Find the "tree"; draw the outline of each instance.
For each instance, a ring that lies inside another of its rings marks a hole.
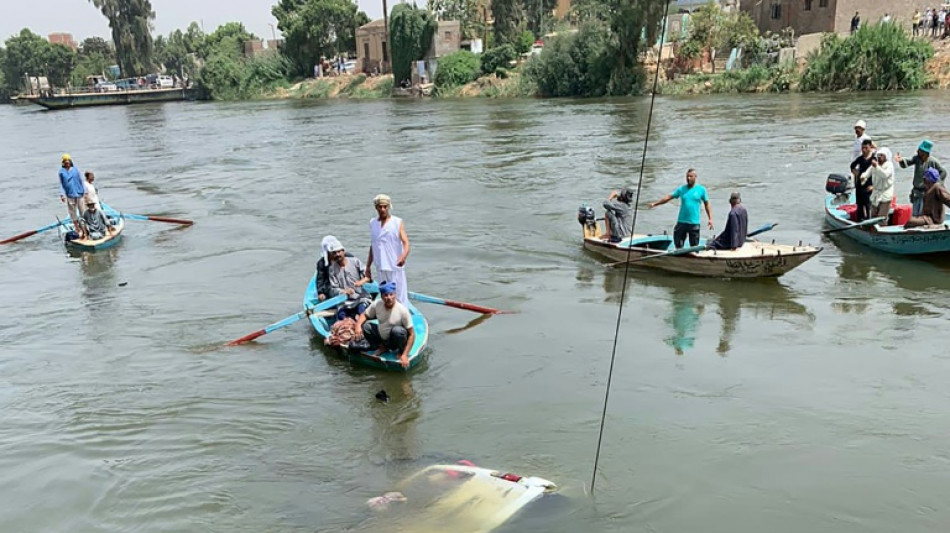
[[[191,22],[183,36],[184,45],[188,53],[193,54],[198,53],[203,46],[207,37],[197,22]]]
[[[642,81],[642,69],[637,61],[641,44],[645,38],[646,43],[652,43],[656,41],[661,24],[667,13],[666,9],[667,3],[653,0],[614,0],[609,11],[609,25],[613,43],[612,55],[614,62],[606,94],[617,95],[629,95],[637,91]]]
[[[185,35],[180,30],[176,30],[168,35],[167,39],[161,36],[156,37],[154,44],[154,56],[157,63],[163,67],[165,73],[172,74],[183,77],[187,74],[192,78],[196,73],[196,68],[192,57],[192,53],[188,51]]]
[[[491,0],[491,9],[494,22],[494,29],[495,45],[511,44],[516,45],[518,36],[523,31],[524,11],[523,5],[520,0]]]
[[[146,74],[152,67],[153,42],[150,33],[150,22],[155,18],[155,14],[152,10],[150,0],[88,0],[95,5],[108,20],[112,33],[112,37],[119,66],[123,76],[130,77]]]
[[[5,59],[3,63],[3,73],[8,88],[13,92],[17,92],[25,75],[36,76],[48,76],[47,64],[52,44],[24,27],[19,34],[6,40],[6,46]]]
[[[247,31],[244,25],[238,22],[229,22],[220,26],[213,32],[207,35],[200,44],[197,51],[200,56],[207,59],[216,53],[223,53],[235,57],[242,57],[244,53],[244,41],[257,40],[255,35]]]
[[[88,56],[94,54],[98,54],[109,59],[114,57],[114,51],[111,45],[103,38],[94,36],[87,38],[80,44],[79,51],[79,56]]]
[[[441,21],[459,21],[462,38],[468,39],[481,36],[486,28],[486,14],[481,12],[480,5],[476,0],[429,0],[428,9]]]
[[[394,80],[400,81],[411,78],[412,62],[423,58],[430,48],[433,37],[438,28],[438,23],[429,11],[418,8],[414,5],[400,3],[394,7],[389,18],[389,38],[392,50],[392,68]]]
[[[553,12],[557,5],[557,0],[524,0],[523,5],[526,29],[532,31],[535,35],[542,36],[545,32],[545,28],[549,28],[553,26]]]
[[[284,35],[284,53],[295,63],[297,73],[306,76],[322,57],[332,57],[345,53],[356,52],[355,33],[357,26],[367,23],[368,17],[350,0],[281,0],[272,9],[272,14],[278,21],[278,27]]]

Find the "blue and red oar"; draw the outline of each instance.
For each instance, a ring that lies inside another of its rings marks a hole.
[[[514,312],[491,308],[469,303],[450,300],[413,292],[408,293],[409,298],[420,302],[436,304],[485,314],[511,314]]]
[[[0,240],[0,245],[9,244],[18,241],[36,234],[44,232],[62,225],[62,221],[56,221],[58,222],[37,229],[20,234],[4,240]]]
[[[292,324],[313,313],[330,309],[344,302],[348,296],[340,294],[339,296],[325,300],[316,306],[304,310],[259,330],[229,342],[224,346],[233,346],[240,345]]]

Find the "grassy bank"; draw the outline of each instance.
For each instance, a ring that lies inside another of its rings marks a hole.
[[[390,98],[393,85],[393,79],[391,75],[371,77],[361,74],[325,78],[309,79],[296,83],[286,89],[279,89],[265,96],[269,98],[318,99],[338,98],[359,99],[371,99]]]

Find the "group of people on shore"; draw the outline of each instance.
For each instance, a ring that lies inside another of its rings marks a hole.
[[[901,168],[914,167],[914,175],[909,199],[912,206],[912,216],[903,226],[907,228],[944,224],[946,209],[950,204],[950,195],[944,185],[947,173],[939,160],[932,154],[934,143],[927,139],[921,141],[913,157],[906,159],[898,152],[892,156],[891,149],[884,147],[878,147],[867,132],[867,123],[859,119],[854,126],[855,137],[852,148],[852,161],[850,169],[854,185],[856,205],[856,223],[870,219],[889,216],[893,199],[896,180],[894,162]]]
[[[691,247],[699,246],[700,239],[701,212],[706,211],[708,229],[714,230],[713,216],[707,192],[704,186],[697,183],[697,171],[691,168],[686,171],[686,182],[664,197],[647,205],[651,210],[674,199],[680,199],[680,204],[677,219],[673,232],[674,247],[678,249],[683,247],[688,238]],[[633,201],[634,192],[627,187],[619,191],[612,191],[603,205],[605,212],[605,240],[616,243],[630,237],[633,225]],[[725,227],[721,233],[705,245],[705,249],[724,250],[736,250],[746,242],[748,231],[748,212],[742,204],[741,195],[737,190],[730,194],[730,209]]]
[[[410,244],[402,219],[391,214],[392,202],[389,196],[380,193],[373,201],[377,216],[370,220],[370,246],[366,264],[349,252],[335,236],[327,235],[321,242],[322,254],[316,265],[316,284],[318,300],[322,301],[342,295],[346,295],[346,302],[338,307],[328,343],[334,343],[334,339],[344,338],[351,348],[374,349],[377,357],[387,350],[397,353],[402,367],[409,367],[408,355],[415,340],[412,318],[408,306],[408,290],[404,266],[410,252]],[[364,284],[373,281],[371,269],[375,263],[379,287],[380,299],[373,301]]]
[[[68,213],[73,225],[75,234],[66,236],[76,239],[98,240],[115,231],[114,225],[102,212],[96,188],[94,184],[95,176],[92,171],[81,172],[75,167],[69,154],[63,154],[61,158],[61,167],[58,173],[61,201],[66,204]]]

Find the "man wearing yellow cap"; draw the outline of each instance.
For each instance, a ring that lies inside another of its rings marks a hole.
[[[86,192],[80,172],[73,165],[71,158],[68,154],[63,154],[61,160],[62,163],[58,173],[61,193],[61,199],[67,206],[67,210],[74,227],[78,232],[80,218],[85,209],[83,198]]]
[[[378,216],[370,220],[371,246],[366,266],[366,274],[370,275],[371,267],[375,262],[379,282],[394,282],[396,286],[396,299],[404,305],[408,305],[408,292],[404,266],[410,251],[409,240],[402,219],[391,215],[390,211],[392,206],[390,197],[381,193],[374,198],[374,203]]]

